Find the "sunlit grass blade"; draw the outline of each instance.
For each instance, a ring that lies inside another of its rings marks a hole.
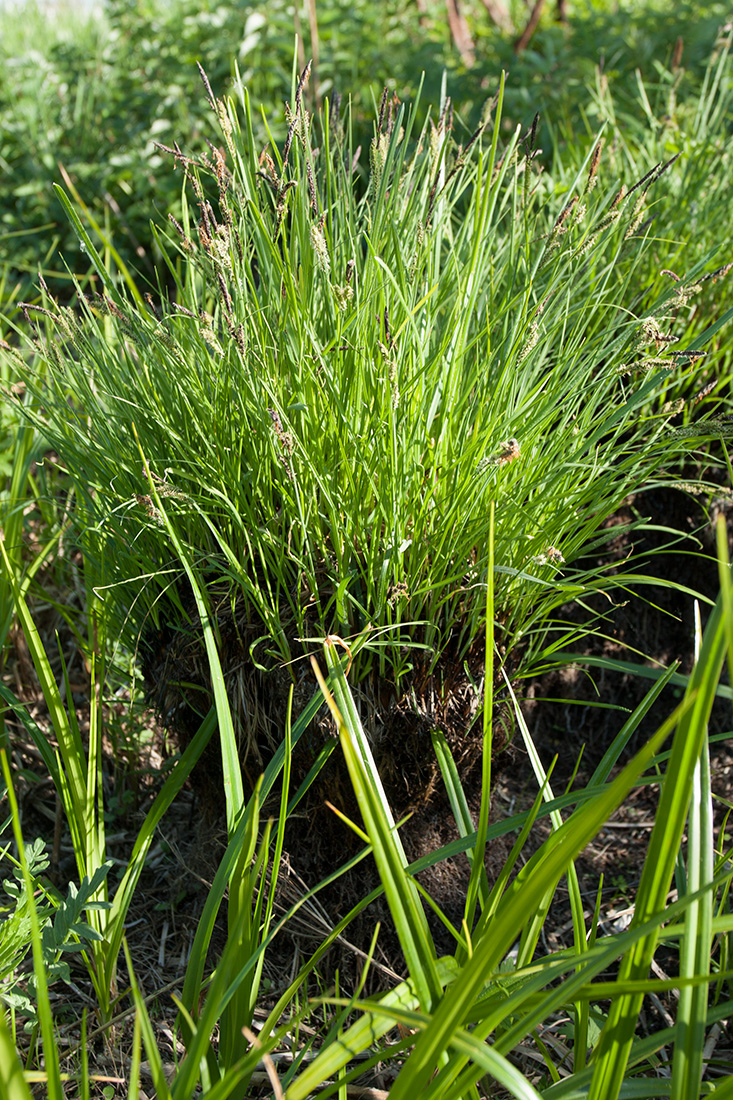
[[[64,1094],[60,1071],[59,1056],[41,941],[41,931],[36,906],[32,879],[29,871],[20,824],[19,812],[6,751],[3,747],[0,751],[0,764],[10,808],[12,826],[29,904],[33,966],[36,983],[38,1014],[43,1045],[47,1094],[50,1100],[63,1100]],[[21,1090],[16,1073],[10,1067],[9,1084],[21,1096]]]
[[[346,716],[342,715],[328,689],[319,668],[314,662],[314,670],[338,728],[342,747],[358,804],[370,842],[410,976],[414,983],[423,1007],[430,1008],[436,1004],[441,992],[436,969],[436,955],[419,895],[406,871],[407,863],[381,783],[374,782],[376,771],[368,742],[359,732],[358,717],[355,712],[342,666],[335,655],[332,643],[327,642],[324,647],[328,669],[339,699],[347,704]]]
[[[707,734],[707,723],[727,645],[725,622],[726,608],[720,596],[708,621],[699,658],[692,673],[686,696],[689,705],[678,723],[662,787],[660,801],[635,904],[634,922],[642,922],[664,908],[688,810],[693,777]],[[589,1100],[598,1100],[617,1093],[623,1081],[642,999],[641,994],[618,997],[613,1003],[597,1049]],[[619,974],[619,981],[647,977],[659,935],[651,934],[624,957]]]
[[[4,1010],[0,1010],[0,1094],[4,1100],[32,1100],[32,1093],[25,1079],[14,1041],[5,1019]]]
[[[611,783],[567,820],[529,861],[506,891],[493,917],[480,939],[474,939],[473,955],[463,968],[461,978],[447,992],[434,1014],[430,1024],[418,1041],[391,1091],[392,1100],[400,1100],[411,1095],[411,1090],[422,1088],[433,1072],[438,1058],[449,1046],[452,1034],[462,1024],[481,991],[487,977],[498,965],[549,890],[553,888],[577,855],[628,793],[635,781],[649,765],[655,753],[674,727],[679,717],[676,712]]]
[[[68,781],[69,804],[65,807],[81,877],[85,873],[84,856],[86,849],[85,822],[86,778],[84,765],[85,755],[78,732],[69,721],[48,657],[20,585],[10,564],[4,544],[0,541],[0,552],[13,596],[15,610],[24,633],[28,647],[43,693],[57,740],[60,754]]]
[[[319,1085],[331,1078],[357,1054],[367,1049],[393,1027],[396,1018],[400,1010],[416,1011],[419,1007],[419,997],[414,983],[411,979],[397,985],[382,996],[372,1012],[372,1005],[368,1003],[358,1006],[366,1010],[366,1014],[359,1019],[343,1034],[338,1042],[323,1050],[308,1068],[301,1072],[287,1090],[287,1100],[306,1100]],[[459,971],[454,960],[450,958],[441,958],[436,963],[438,977],[443,986],[458,977]]]

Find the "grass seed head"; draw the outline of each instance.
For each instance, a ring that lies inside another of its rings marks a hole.
[[[602,141],[597,143],[591,159],[585,190],[588,193],[594,190],[597,182],[597,174],[600,163],[603,145]]]
[[[493,466],[503,466],[515,461],[520,457],[521,451],[520,445],[518,441],[514,436],[507,440],[499,442],[499,450],[494,454],[483,458],[479,463],[476,472],[481,473],[485,472],[488,467]]]
[[[326,240],[320,225],[313,223],[310,230],[311,243],[313,248],[318,268],[327,276],[330,272],[331,263]]]
[[[528,327],[524,342],[519,352],[517,359],[518,364],[523,363],[537,344],[539,339],[539,326],[537,320],[532,320]]]

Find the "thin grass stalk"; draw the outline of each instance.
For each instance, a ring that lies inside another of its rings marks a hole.
[[[701,747],[700,756],[693,774],[687,834],[688,834],[685,892],[698,892],[714,880],[714,830],[710,776],[709,746],[706,739]],[[672,1074],[672,1100],[681,1100],[699,1088],[704,1070],[703,1055],[708,997],[707,986],[680,989],[677,1011],[678,1040],[675,1045]],[[680,977],[709,975],[711,966],[712,926],[714,911],[714,896],[710,893],[689,907],[685,915],[686,932],[680,949]],[[733,604],[723,578],[730,579],[727,541],[724,524],[719,523],[716,531],[721,581],[721,599],[729,598],[724,608],[726,623],[733,618]],[[696,605],[696,656],[698,660],[702,639],[699,609]]]
[[[409,973],[415,984],[421,1004],[429,1008],[437,1004],[441,991],[437,973],[435,952],[418,892],[406,872],[407,862],[381,783],[374,783],[376,771],[368,742],[359,733],[360,725],[350,725],[354,718],[358,720],[341,664],[335,656],[333,645],[327,642],[324,647],[328,670],[341,699],[351,703],[348,727],[315,661],[313,667],[320,686],[339,729],[339,735],[355,793],[399,938]]]
[[[41,940],[41,931],[35,899],[34,888],[27,861],[23,837],[21,832],[18,806],[13,785],[12,776],[5,748],[0,748],[0,766],[5,783],[15,841],[29,905],[28,909],[31,925],[31,938],[40,1030],[43,1041],[46,1085],[49,1100],[63,1100],[64,1093],[61,1077],[58,1053]],[[19,1089],[16,1075],[11,1073],[10,1082],[14,1088]]]
[[[136,1012],[133,1025],[132,1048],[128,1081],[128,1100],[139,1100],[139,1087],[141,1064],[142,1030],[138,1012]]]
[[[705,978],[705,984],[684,986],[680,989],[677,1010],[677,1040],[674,1047],[671,1097],[675,1100],[682,1100],[698,1091],[703,1078],[705,1037],[711,963],[712,925],[715,898],[711,890],[689,907],[685,914],[685,933],[680,948],[680,978]],[[700,759],[693,776],[688,832],[686,890],[695,894],[711,885],[714,879],[714,848],[712,802],[708,744],[702,746]]]
[[[251,827],[247,831],[245,844],[240,848],[230,882],[227,912],[228,955],[235,971],[253,956],[260,942],[259,900],[263,895],[269,845],[270,827],[265,829],[261,841],[258,846],[259,816],[259,790],[250,802],[253,814]],[[242,1028],[251,1026],[254,1012],[263,955],[257,966],[251,969],[237,987],[220,1016],[220,1038],[219,1058],[220,1068],[223,1073],[241,1057]]]
[[[172,1094],[167,1082],[162,1060],[155,1033],[146,1005],[138,984],[127,941],[123,940],[123,946],[133,1002],[136,1009],[136,1023],[142,1035],[142,1040],[146,1051],[149,1070],[155,1092],[156,1100],[172,1100]]]
[[[567,870],[567,881],[572,920],[575,955],[581,960],[588,947],[581,891],[575,864],[571,862]],[[507,679],[506,686],[513,705],[518,725],[538,784],[546,802],[552,801],[554,797],[547,775],[540,759],[511,685]],[[523,930],[516,963],[520,967],[529,964],[534,955],[555,890],[547,893],[530,923]],[[580,1000],[574,1007],[574,1067],[576,1071],[585,1064],[589,1021],[588,1006]],[[560,811],[552,811],[550,817],[554,831],[560,829],[563,823]]]
[[[478,845],[478,831],[474,829],[474,824],[465,794],[452,753],[444,735],[440,730],[433,730],[431,734],[431,741],[460,838],[475,838]],[[491,896],[484,867],[479,888],[482,896],[482,911]],[[464,850],[472,871],[476,860],[475,846],[471,844]],[[471,929],[471,923],[467,919],[464,926]],[[469,946],[467,942],[465,946],[466,953]]]
[[[633,922],[643,922],[664,908],[688,810],[692,776],[706,736],[707,720],[715,694],[715,686],[726,652],[727,637],[724,618],[730,613],[720,596],[712,612],[705,631],[700,658],[692,673],[686,696],[691,702],[690,708],[682,717],[676,731],[636,902]],[[630,994],[614,999],[596,1051],[589,1100],[598,1100],[617,1093],[624,1079],[638,1014],[643,998],[642,994]],[[654,934],[645,939],[624,957],[618,981],[646,977],[659,937]]]
[[[8,557],[4,543],[0,542],[0,553],[13,596],[16,613],[23,630],[32,660],[48,707],[51,720],[59,746],[59,750],[68,781],[66,788],[68,802],[65,806],[80,875],[85,874],[83,854],[86,850],[84,799],[86,782],[82,765],[84,754],[78,732],[71,725],[66,712],[41,639]]]
[[[220,735],[228,832],[230,837],[234,832],[245,805],[243,785],[233,721],[207,599],[193,567],[164,509],[149,466],[133,423],[133,428],[140,452],[151,493],[191,585],[204,635]]]
[[[426,1030],[420,1037],[392,1089],[392,1100],[402,1100],[416,1089],[423,1088],[434,1071],[438,1054],[446,1050],[456,1028],[460,1026],[478,997],[487,977],[499,963],[549,890],[629,791],[634,781],[647,767],[678,718],[676,712],[602,793],[564,824],[529,861],[506,892],[492,920],[479,940],[474,937],[473,955],[462,971],[461,981],[454,983],[443,998]],[[460,1059],[451,1065],[451,1074],[462,1064]]]
[[[476,847],[472,856],[471,876],[467,893],[464,917],[468,931],[473,927],[477,901],[481,896],[481,909],[485,908],[489,899],[485,874],[486,837],[489,823],[491,800],[491,776],[493,745],[495,628],[494,583],[495,550],[494,539],[495,503],[492,499],[490,506],[488,529],[488,553],[486,586],[483,733],[481,799],[477,832]]]

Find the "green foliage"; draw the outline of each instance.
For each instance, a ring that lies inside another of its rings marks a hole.
[[[262,105],[277,138],[285,133],[283,105],[289,93],[293,40],[299,35],[301,68],[308,56],[317,56],[318,70],[310,107],[335,93],[351,101],[355,145],[369,143],[371,103],[385,85],[405,99],[423,71],[428,102],[438,101],[445,71],[469,135],[497,84],[501,70],[508,72],[505,109],[507,124],[528,127],[537,111],[544,117],[539,137],[546,161],[552,159],[559,144],[590,138],[604,114],[591,93],[598,65],[621,117],[642,118],[634,74],[638,68],[653,88],[668,89],[676,37],[682,34],[685,46],[675,84],[679,104],[695,97],[717,31],[729,15],[724,3],[676,5],[674,22],[667,18],[664,3],[577,6],[567,28],[548,20],[525,53],[516,58],[510,38],[497,32],[478,0],[466,5],[476,44],[476,63],[471,70],[462,66],[448,34],[443,5],[432,5],[422,18],[413,0],[376,4],[368,0],[319,0],[315,27],[308,18],[308,6],[277,0],[236,4],[196,0],[136,3],[110,1],[87,18],[63,6],[56,17],[29,3],[0,12],[0,131],[3,135],[0,237],[0,266],[7,263],[25,298],[31,297],[40,265],[54,291],[70,297],[73,291],[67,269],[79,273],[87,265],[51,187],[69,180],[128,268],[152,283],[166,271],[149,225],[151,217],[180,212],[180,182],[156,143],[180,142],[192,154],[204,153],[210,124],[193,62],[202,63],[218,96],[238,90],[230,65],[235,59],[254,101]],[[252,119],[259,142],[267,139],[260,118]],[[519,26],[523,9],[514,12]]]
[[[42,955],[47,982],[51,986],[56,980],[72,981],[66,955],[82,951],[101,936],[84,918],[84,912],[109,908],[108,903],[94,900],[112,865],[109,861],[99,868],[92,879],[84,877],[78,887],[70,882],[66,898],[59,897],[45,885],[41,877],[49,862],[42,839],[25,845],[25,856],[35,891],[40,894],[35,903],[40,925]],[[3,880],[3,890],[12,903],[0,909],[0,1001],[26,1019],[26,1028],[37,1022],[35,973],[31,973],[26,980],[18,971],[31,947],[30,903],[21,864],[13,864],[12,878]],[[1,857],[9,859],[7,848]]]
[[[628,188],[604,171],[590,145],[585,163],[548,189],[535,176],[533,134],[500,144],[501,103],[466,148],[456,143],[444,112],[436,127],[415,133],[415,113],[384,98],[371,148],[367,194],[355,183],[348,120],[327,121],[314,141],[300,82],[283,153],[259,149],[246,93],[241,121],[231,106],[214,100],[228,153],[200,163],[183,158],[199,210],[185,207],[176,257],[168,247],[177,300],[157,309],[122,295],[71,203],[59,192],[106,293],[76,311],[62,307],[40,310],[56,337],[36,345],[45,373],[25,378],[43,415],[33,419],[56,449],[76,486],[78,527],[110,613],[117,585],[124,584],[125,627],[134,639],[148,615],[163,616],[180,561],[200,569],[205,588],[230,595],[240,623],[250,622],[262,664],[299,655],[295,639],[333,633],[357,635],[370,623],[387,629],[371,660],[397,687],[420,659],[404,647],[423,647],[422,669],[432,672],[444,652],[462,661],[484,629],[489,503],[495,501],[495,610],[508,651],[523,639],[525,669],[539,650],[556,607],[610,581],[583,568],[583,557],[605,540],[604,519],[686,445],[667,425],[673,409],[662,407],[672,375],[691,375],[700,350],[726,324],[727,312],[706,329],[702,310],[690,325],[684,306],[722,273],[703,255],[676,284],[658,270],[652,286],[644,285],[662,244],[642,227],[648,201],[664,192],[666,164],[659,164]],[[664,351],[679,315],[688,345],[680,353]]]
[[[427,866],[475,849],[475,832],[408,866],[367,738],[363,734],[342,662],[329,641],[324,652],[337,705],[320,673],[318,678],[338,724],[340,740],[363,814],[363,826],[348,822],[368,844],[359,858],[373,854],[407,961],[408,976],[379,995],[302,999],[308,977],[326,949],[375,895],[363,898],[300,969],[269,1011],[257,1038],[249,1028],[258,999],[263,959],[275,936],[319,886],[273,923],[273,882],[281,856],[284,824],[289,812],[287,768],[291,747],[315,712],[311,705],[285,739],[285,750],[272,765],[238,821],[210,892],[191,953],[179,1013],[180,1035],[187,1052],[169,1083],[128,950],[127,965],[136,1013],[129,1095],[136,1096],[141,1044],[145,1046],[156,1097],[247,1095],[247,1084],[262,1058],[277,1053],[303,1021],[312,1038],[281,1071],[280,1084],[290,1100],[346,1085],[380,1062],[398,1074],[390,1094],[468,1098],[496,1083],[517,1098],[562,1098],[590,1088],[591,1095],[659,1095],[656,1054],[664,1047],[673,1052],[672,1097],[703,1096],[701,1053],[710,1029],[731,1012],[725,942],[733,929],[729,901],[733,871],[726,853],[713,845],[706,725],[726,651],[733,655],[733,590],[725,564],[722,591],[700,645],[700,659],[688,683],[684,701],[621,771],[614,767],[643,716],[656,704],[662,684],[656,685],[621,730],[586,786],[554,799],[526,729],[522,729],[541,789],[529,813],[491,824],[485,837],[489,844],[503,834],[518,833],[515,844],[490,893],[479,892],[478,921],[453,928],[456,955],[438,958],[420,904],[416,875]],[[544,953],[539,941],[548,901],[565,877],[573,894],[573,861],[636,784],[659,782],[663,809],[653,833],[643,872],[643,902],[626,931],[598,936],[597,909],[589,923],[581,906],[573,911],[575,948]],[[642,1039],[633,1037],[643,996],[681,988],[673,1025]],[[560,1076],[550,1049],[537,1038],[538,1029],[559,1017],[569,1020],[564,1031],[574,1054],[573,1071]],[[202,984],[206,954],[216,914],[229,886],[228,940],[209,983]],[[39,914],[24,848],[22,875],[37,943],[35,973],[42,991],[47,985]],[[512,1051],[535,1038],[546,1061],[545,1078],[533,1083],[515,1066]],[[649,964],[662,935],[667,950],[680,943],[680,978],[649,979]],[[259,804],[285,765],[277,829],[259,828]],[[553,830],[514,873],[538,816],[549,814]],[[78,892],[71,891],[63,927],[71,927],[94,893],[90,882]],[[323,1007],[336,1014],[330,1027],[317,1022]],[[668,902],[670,882],[677,868],[678,899]],[[687,817],[690,837],[685,849],[681,827]],[[51,1034],[50,1016],[43,1025],[46,1050]],[[17,835],[17,804],[11,796],[11,810]],[[673,732],[671,750],[659,752]],[[12,1057],[1,1072],[12,1076]],[[507,954],[519,936],[519,953]],[[221,1021],[221,1041],[211,1040]]]
[[[485,32],[483,5],[466,3],[479,59],[474,73],[452,61],[440,4],[418,25],[416,4],[319,3],[319,57],[314,87],[293,86],[286,113],[279,103],[291,85],[292,11],[282,2],[231,8],[184,3],[171,7],[110,5],[107,31],[51,32],[24,61],[21,30],[4,36],[0,102],[9,195],[0,243],[16,279],[61,244],[72,269],[90,268],[55,304],[45,293],[18,326],[31,336],[31,354],[2,349],[3,391],[21,400],[2,409],[8,486],[1,500],[0,641],[5,648],[14,614],[24,631],[51,721],[44,730],[3,682],[0,695],[40,754],[66,814],[80,881],[63,898],[44,888],[41,842],[24,846],[6,753],[1,755],[18,855],[0,928],[0,997],[38,1023],[49,1097],[63,1094],[48,981],[68,978],[69,951],[85,963],[102,1022],[111,1019],[118,957],[124,948],[135,1019],[127,1095],[137,1097],[143,1047],[157,1097],[246,1096],[263,1059],[286,1048],[296,1056],[277,1066],[287,1098],[337,1094],[379,1062],[394,1073],[393,1095],[447,1099],[496,1093],[520,1097],[706,1096],[704,1048],[716,1022],[730,1017],[731,862],[724,835],[715,845],[706,723],[725,657],[733,664],[732,583],[720,532],[721,587],[690,678],[668,669],[625,724],[586,786],[556,798],[518,707],[514,716],[539,788],[530,812],[489,824],[494,674],[547,665],[573,635],[545,636],[562,603],[617,583],[587,562],[607,537],[602,525],[626,494],[665,479],[691,447],[718,447],[731,433],[714,396],[695,397],[703,381],[724,389],[732,351],[724,280],[730,259],[730,41],[714,37],[722,6],[714,3],[686,32],[682,68],[671,60],[678,27],[653,5],[575,11],[569,30],[545,24],[487,112],[479,76],[509,65],[510,43]],[[347,867],[374,857],[407,965],[406,979],[365,997],[371,954],[353,994],[312,997],[311,979],[326,951],[376,895],[363,896],[272,1001],[261,979],[273,940],[344,866],[276,918],[275,894],[287,823],[328,754],[341,745],[364,820],[345,823],[366,845]],[[184,622],[192,591],[216,704],[154,799],[115,881],[109,883],[102,753],[107,644],[131,643],[149,620]],[[460,839],[409,866],[352,688],[372,668],[400,691],[446,656],[484,676],[483,787],[477,830],[445,736],[432,738]],[[229,839],[192,943],[176,1028],[186,1052],[169,1080],[123,930],[157,826],[218,726]],[[220,627],[232,607],[253,664],[272,665],[299,655],[304,639],[351,634],[348,668],[327,639],[324,691],[340,731],[295,795],[290,793],[290,754],[319,708],[320,694],[293,721],[249,800],[241,779]],[[22,548],[27,495],[42,492],[32,461],[49,438],[73,481],[74,525],[84,556],[91,706],[88,743],[82,736],[65,668],[59,685],[33,616],[28,592],[62,529],[49,506],[46,543],[32,562]],[[661,803],[629,929],[601,936],[598,903],[588,919],[572,861],[637,785],[659,784]],[[372,76],[404,98],[418,57],[426,59],[425,100],[437,99],[446,57],[463,116],[487,124],[474,138],[444,100],[428,125],[426,104],[384,99],[376,127],[365,129]],[[462,925],[453,925],[420,885],[421,869],[464,854],[471,867]],[[684,701],[622,770],[615,766],[667,682],[685,686]],[[570,894],[574,946],[558,953],[541,947],[550,904],[561,883]],[[0,1015],[0,1096],[28,1100],[29,1091],[4,1014]],[[638,1038],[643,998],[678,990],[670,1028]],[[493,884],[484,875],[484,853],[507,834],[515,841]],[[678,977],[662,982],[648,977],[660,944],[679,955]],[[201,59],[217,94],[228,85],[242,109],[200,93],[192,62]],[[531,1082],[516,1066],[515,1051],[532,1041],[546,1064]],[[561,1019],[572,1058],[562,1064],[539,1030]],[[354,85],[352,106],[310,122],[314,105]],[[438,958],[424,907],[453,935],[455,953]],[[227,914],[226,944],[210,975],[208,957],[219,910]],[[180,142],[185,188],[152,141]],[[85,1100],[91,1093],[83,1021],[81,1069],[69,1088]],[[136,269],[160,276],[159,305],[146,298]],[[181,227],[168,240],[149,216],[173,211]],[[32,946],[34,971],[23,992],[16,973]],[[206,145],[213,106],[224,155]],[[657,1055],[671,1050],[671,1076],[660,1084]],[[277,823],[260,814],[278,783]],[[70,174],[54,208],[58,158]],[[551,825],[542,843],[528,844],[540,817]],[[732,1076],[718,1080],[713,1094],[732,1095]],[[549,116],[525,133],[547,103]]]

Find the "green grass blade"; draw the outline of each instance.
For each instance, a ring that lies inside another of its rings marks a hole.
[[[3,1007],[0,1011],[0,1096],[5,1100],[32,1100],[32,1093],[25,1079],[22,1067],[17,1055],[12,1036],[6,1022]]]
[[[473,956],[463,969],[460,978],[445,994],[427,1029],[420,1037],[391,1091],[391,1100],[405,1100],[425,1085],[435,1069],[440,1056],[448,1047],[455,1030],[461,1026],[481,992],[487,977],[498,965],[549,890],[553,888],[572,861],[602,826],[652,760],[655,753],[677,723],[679,715],[675,713],[629,763],[615,780],[561,826],[530,860],[507,890],[492,920],[479,941],[475,942]]]
[[[678,853],[688,809],[693,775],[707,735],[707,723],[726,649],[725,608],[719,597],[707,625],[699,658],[692,673],[686,697],[690,705],[681,717],[675,735],[636,901],[634,922],[643,922],[663,909]],[[602,1100],[617,1093],[623,1083],[642,998],[637,994],[617,998],[612,1005],[597,1048],[594,1072],[589,1093],[589,1100]],[[653,933],[630,951],[623,960],[618,980],[647,978],[659,934]]]
[[[418,892],[406,872],[407,860],[396,833],[393,819],[380,781],[374,781],[376,772],[370,747],[360,728],[342,666],[334,654],[332,644],[327,643],[324,647],[328,667],[338,698],[347,705],[346,717],[342,716],[315,662],[314,667],[320,686],[339,729],[340,740],[355,793],[399,938],[408,970],[418,992],[421,1005],[428,1008],[434,1006],[441,992],[437,974],[435,952]],[[365,760],[370,764],[369,772]]]
[[[0,764],[10,806],[12,825],[29,905],[28,911],[31,924],[31,938],[38,1010],[43,1046],[47,1093],[49,1100],[63,1100],[64,1092],[60,1073],[59,1054],[55,1033],[41,939],[41,931],[35,899],[33,883],[28,865],[20,823],[19,812],[7,756],[5,749],[0,749]],[[14,1088],[18,1088],[17,1075],[11,1071],[9,1077]]]
[[[230,836],[234,833],[239,819],[244,810],[245,800],[236,736],[220,658],[204,589],[179,538],[164,509],[144,453],[140,450],[151,493],[191,585],[204,636],[219,728],[228,831]]]

